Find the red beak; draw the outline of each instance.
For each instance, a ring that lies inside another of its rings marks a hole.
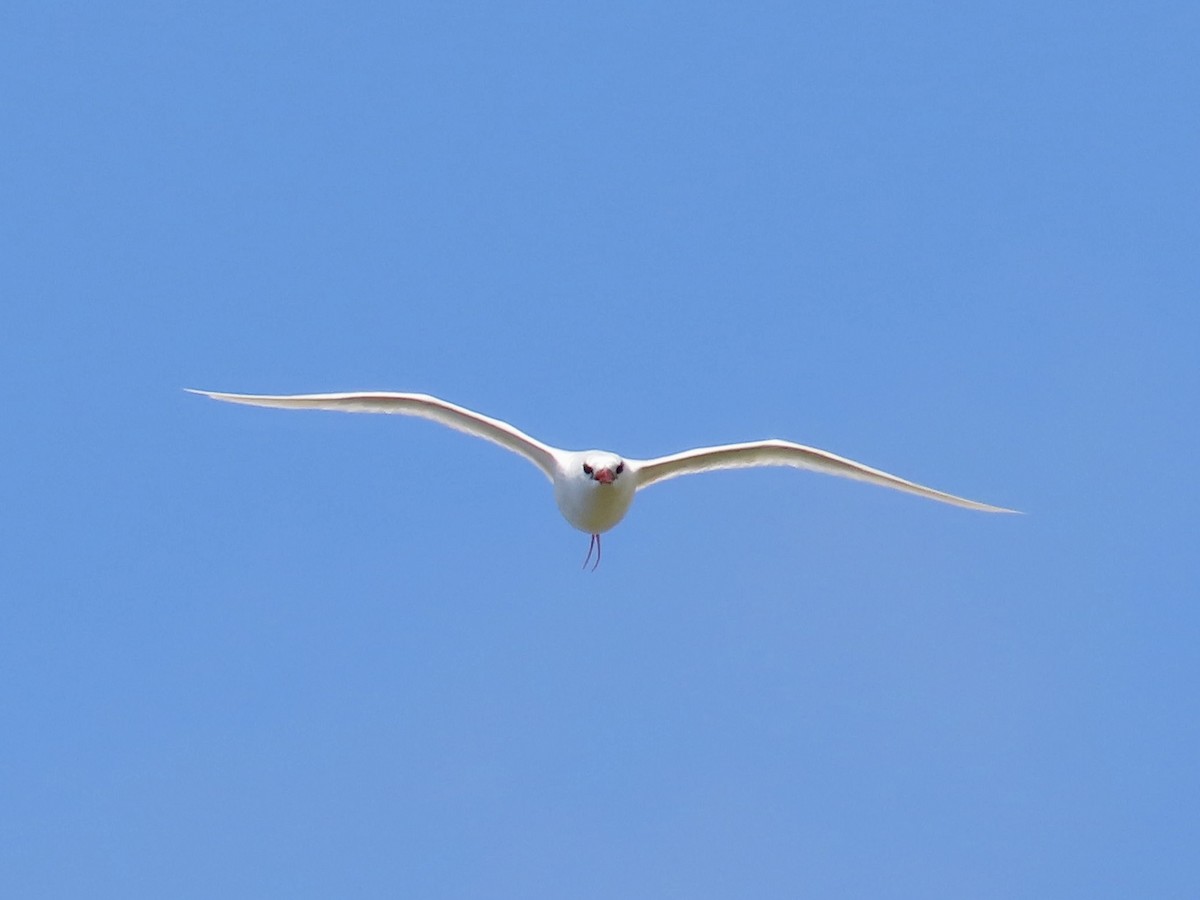
[[[597,469],[594,474],[594,480],[603,484],[611,484],[614,480],[614,475],[611,469]]]

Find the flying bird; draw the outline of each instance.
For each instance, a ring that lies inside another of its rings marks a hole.
[[[800,468],[863,481],[973,510],[1002,513],[1016,512],[936,490],[825,451],[782,440],[767,440],[692,449],[652,459],[632,459],[604,450],[571,451],[545,444],[509,424],[426,394],[382,392],[331,393],[294,395],[250,395],[186,389],[190,392],[226,402],[267,407],[408,415],[433,420],[451,428],[488,440],[529,460],[551,481],[559,510],[570,525],[591,536],[585,568],[595,552],[594,570],[600,562],[600,536],[618,524],[629,510],[636,491],[674,477],[713,470],[773,466]]]

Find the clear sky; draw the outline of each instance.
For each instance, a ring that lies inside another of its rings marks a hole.
[[[944,898],[1200,897],[1200,579],[1196,528],[1200,310],[1200,8],[1194,2],[770,3],[16,3],[0,11],[0,375],[0,894],[7,897]],[[716,473],[649,488],[606,540],[599,572],[579,571],[589,540],[561,520],[541,473],[517,456],[419,420],[229,407],[183,393],[183,387],[255,392],[424,390],[504,419],[553,444],[650,457],[698,445],[777,436],[815,445],[951,492],[1028,511],[1022,518],[973,513],[846,481],[786,470]]]

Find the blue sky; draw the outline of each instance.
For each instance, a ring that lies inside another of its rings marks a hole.
[[[3,440],[0,500],[0,893],[24,897],[1192,897],[1200,893],[1196,483],[1200,246],[1197,7],[1186,3],[332,4],[15,3],[0,12]],[[182,387],[257,392],[423,390],[505,419],[553,444],[651,456],[703,444],[777,436],[815,445],[955,493],[1028,511],[1027,517],[984,516],[849,482],[785,470],[719,473],[655,485],[607,538],[599,572],[580,572],[588,539],[564,524],[541,474],[517,457],[419,420],[236,408],[183,394]]]

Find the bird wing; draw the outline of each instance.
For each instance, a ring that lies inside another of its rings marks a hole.
[[[659,481],[683,475],[713,470],[767,466],[784,466],[811,470],[867,482],[966,508],[990,512],[1017,512],[1012,510],[973,501],[915,483],[822,450],[780,440],[763,441],[699,448],[653,459],[628,461],[636,470],[638,490]]]
[[[429,395],[385,392],[337,393],[298,395],[251,395],[186,389],[190,392],[228,402],[257,406],[296,409],[320,409],[347,412],[378,413],[408,415],[432,420],[449,427],[487,440],[516,453],[533,462],[552,481],[555,467],[555,449],[536,440],[506,422],[489,417]]]

